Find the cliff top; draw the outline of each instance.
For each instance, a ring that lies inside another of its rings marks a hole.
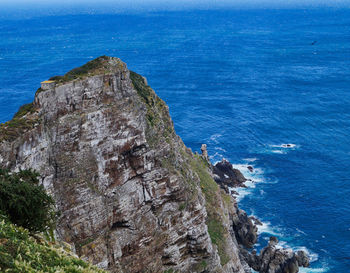
[[[56,86],[64,84],[78,79],[82,79],[93,76],[98,75],[111,74],[121,70],[126,66],[119,58],[112,57],[106,56],[101,56],[93,60],[92,60],[81,66],[73,69],[68,72],[62,76],[55,76],[44,82],[55,82]],[[13,119],[2,124],[0,124],[0,142],[4,141],[11,141],[17,138],[20,134],[29,129],[33,128],[38,121],[37,110],[33,103],[29,103],[24,105],[19,108],[18,112],[14,115]],[[39,88],[36,93],[36,95],[45,89]]]
[[[118,58],[105,56],[101,56],[93,60],[92,60],[81,66],[73,69],[68,72],[62,76],[55,76],[50,78],[49,81],[54,81],[58,84],[62,84],[76,79],[80,79],[88,76],[92,76],[100,74],[107,74],[112,73],[126,65]]]

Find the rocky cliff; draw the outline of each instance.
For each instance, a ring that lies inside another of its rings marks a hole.
[[[52,77],[56,84],[45,90],[39,89],[32,104],[24,105],[12,120],[0,126],[0,167],[12,170],[33,168],[41,174],[42,182],[49,193],[54,196],[60,215],[57,227],[57,237],[73,246],[77,254],[102,268],[115,272],[249,272],[248,264],[255,257],[242,248],[253,246],[256,240],[256,227],[245,213],[239,210],[234,199],[218,186],[213,179],[212,167],[206,156],[194,155],[176,134],[166,105],[147,84],[145,78],[129,70],[120,59],[103,56],[67,73],[63,76]]]

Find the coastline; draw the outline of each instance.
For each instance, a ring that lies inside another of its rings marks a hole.
[[[257,228],[257,234],[258,238],[253,251],[257,251],[257,253],[264,250],[265,244],[269,242],[269,238],[274,237],[278,237],[278,243],[276,244],[276,248],[281,249],[289,249],[295,252],[300,251],[305,252],[309,259],[310,263],[310,267],[300,267],[298,272],[305,273],[316,273],[329,272],[328,264],[322,264],[322,267],[314,267],[314,263],[318,261],[319,254],[307,248],[306,246],[295,244],[293,242],[292,236],[284,234],[283,228],[276,226],[272,226],[270,221],[266,221],[262,216],[254,214],[254,208],[249,208],[252,212],[248,217],[253,220],[254,223]],[[228,187],[231,195],[233,196],[236,201],[238,206],[241,207],[241,201],[248,195],[256,196],[256,190],[259,190],[259,195],[263,195],[267,194],[261,189],[259,189],[259,184],[277,184],[278,180],[267,181],[264,169],[254,163],[259,159],[255,158],[248,158],[244,159],[239,163],[232,163],[223,157],[221,161],[214,161],[213,166],[225,160],[231,164],[232,168],[239,171],[243,176],[247,180],[240,185],[233,187]],[[298,148],[301,146],[294,144],[283,144],[279,145],[267,145],[271,149],[264,152],[284,154],[288,152],[284,150],[290,149],[293,150]],[[298,229],[297,229],[298,234],[304,232]],[[252,272],[256,272],[252,268]]]
[[[201,156],[208,164],[211,170],[213,180],[217,183],[221,190],[227,194],[233,197],[234,203],[233,207],[234,211],[231,217],[232,221],[231,228],[235,238],[236,244],[239,250],[239,256],[244,269],[247,273],[253,270],[263,273],[282,272],[291,273],[295,273],[299,272],[299,267],[310,267],[310,259],[308,253],[301,249],[295,251],[290,248],[284,248],[279,243],[279,239],[275,236],[270,236],[266,245],[258,252],[256,248],[259,236],[258,227],[264,224],[256,217],[248,215],[245,210],[239,208],[236,196],[240,194],[235,189],[243,188],[248,189],[247,182],[255,183],[252,179],[247,179],[240,170],[234,168],[234,165],[224,158],[219,162],[212,164],[209,157],[206,144],[201,144]],[[246,169],[253,173],[255,168],[249,164]]]

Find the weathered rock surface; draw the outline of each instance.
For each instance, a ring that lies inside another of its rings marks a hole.
[[[57,228],[58,237],[74,246],[77,254],[99,266],[114,272],[162,272],[168,270],[187,272],[244,272],[239,257],[237,241],[229,235],[232,230],[230,216],[233,212],[230,203],[222,200],[230,200],[230,196],[223,194],[211,176],[209,166],[200,156],[193,155],[176,134],[165,103],[156,96],[143,77],[128,70],[125,64],[116,58],[102,57],[61,77],[55,77],[56,85],[48,90],[38,90],[31,111],[0,127],[0,167],[14,169],[34,168],[41,173],[44,186],[54,196],[58,209],[61,213]],[[28,124],[16,130],[11,129],[18,124]]]
[[[202,146],[202,156],[192,154],[176,134],[166,105],[147,84],[145,78],[129,70],[120,59],[103,56],[62,76],[54,77],[56,84],[47,90],[38,89],[33,104],[22,107],[13,120],[0,126],[0,167],[13,170],[32,168],[41,173],[43,185],[55,198],[58,209],[61,213],[57,228],[58,238],[71,244],[78,255],[111,272],[250,272],[249,266],[261,272],[294,272],[295,265],[307,265],[308,260],[304,252],[295,254],[278,249],[272,243],[258,256],[244,248],[252,248],[257,238],[256,221],[239,209],[235,200],[218,186],[242,186],[246,179],[225,160],[213,167],[209,161],[206,145]]]
[[[258,237],[258,229],[257,227],[252,220],[246,213],[244,210],[238,209],[238,207],[237,206],[232,222],[233,229],[235,233],[235,236],[239,244],[243,246],[248,248],[252,248],[256,242]]]

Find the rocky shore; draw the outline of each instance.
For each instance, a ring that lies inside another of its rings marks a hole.
[[[268,245],[262,249],[259,254],[254,248],[258,238],[258,226],[262,224],[260,220],[253,216],[248,216],[245,211],[239,209],[237,203],[235,203],[236,215],[232,220],[233,228],[239,247],[240,258],[250,267],[246,268],[246,272],[251,272],[250,269],[251,268],[258,272],[265,273],[294,273],[299,272],[299,267],[308,267],[310,262],[309,258],[304,251],[300,251],[294,252],[290,249],[284,249],[277,246],[279,240],[274,236],[270,237]],[[244,184],[247,180],[239,170],[233,168],[231,163],[225,159],[224,159],[211,167],[213,171],[213,178],[224,191],[234,195],[239,194],[231,190],[228,188],[246,187]],[[202,146],[202,156],[207,159],[207,155],[206,146]],[[247,166],[248,170],[252,172],[254,168],[251,166]]]

